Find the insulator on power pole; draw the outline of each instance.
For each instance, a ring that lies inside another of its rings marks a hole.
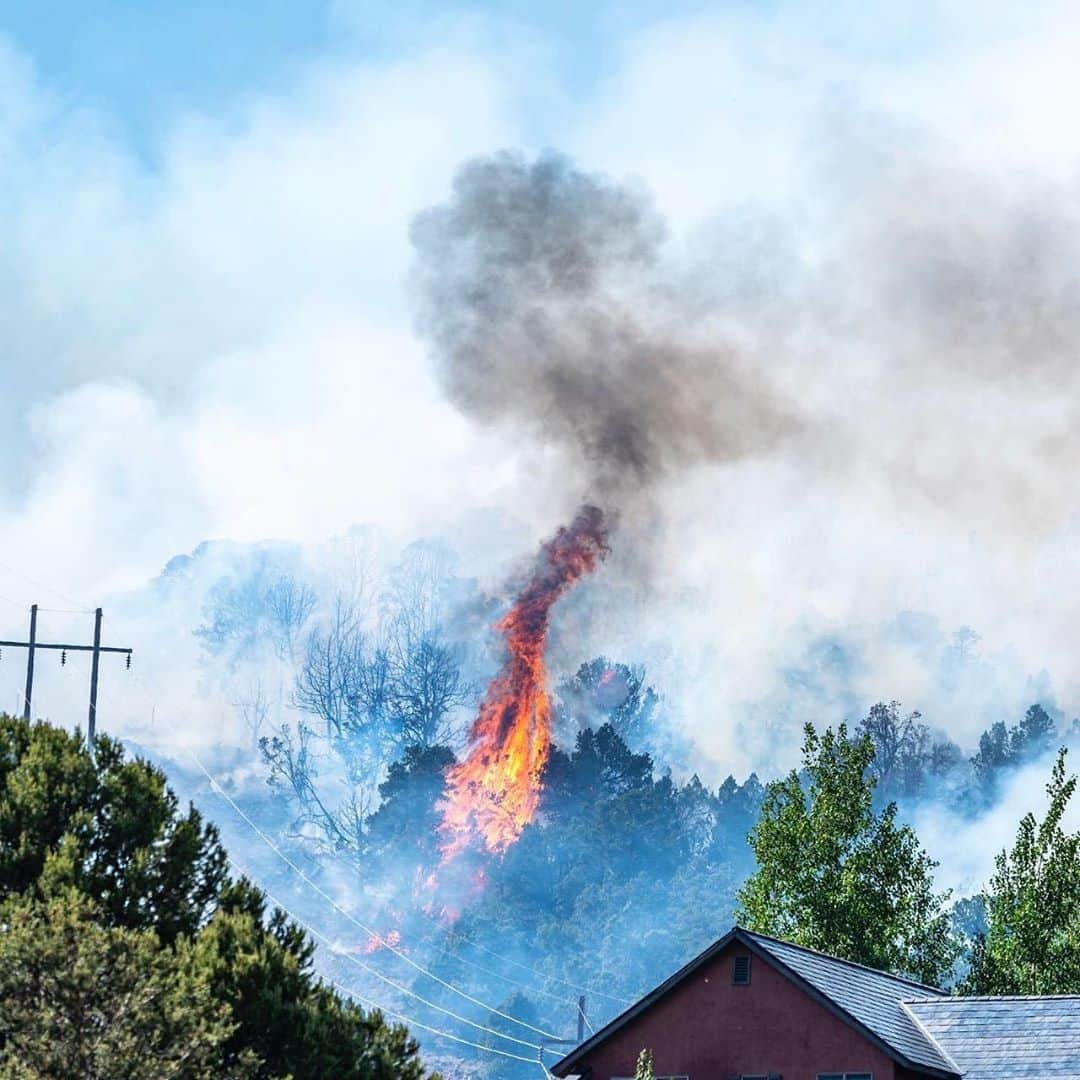
[[[66,649],[61,651],[61,659],[60,657],[61,666],[64,667],[66,666]]]
[[[132,656],[129,652],[126,657],[126,670],[130,671],[132,664]]]

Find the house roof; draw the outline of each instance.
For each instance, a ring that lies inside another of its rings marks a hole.
[[[946,997],[944,991],[851,962],[748,931],[742,931],[743,935],[799,976],[842,1011],[875,1035],[901,1064],[939,1070],[952,1075],[957,1071],[952,1064],[924,1034],[901,1002],[914,996],[926,999]]]
[[[1061,997],[954,997],[911,1000],[906,1003],[906,1009],[928,1035],[949,1057],[966,1080],[1032,1080],[1036,1078],[1080,1078],[1080,996]]]
[[[559,1075],[570,1070],[591,1051],[671,991],[736,940],[799,985],[801,989],[854,1028],[901,1066],[940,1078],[957,1078],[958,1070],[924,1033],[903,1003],[907,999],[930,1000],[944,991],[736,927],[555,1065],[552,1071]]]

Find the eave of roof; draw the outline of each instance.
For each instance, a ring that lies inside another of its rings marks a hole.
[[[958,1080],[959,1074],[911,1060],[783,962],[755,939],[778,940],[755,934],[736,926],[716,942],[577,1047],[552,1067],[553,1074],[570,1069],[585,1056],[678,986],[687,978],[730,945],[733,941],[737,941],[790,980],[810,997],[851,1027],[895,1062],[905,1068],[942,1080]],[[940,995],[941,990],[908,980],[900,980],[913,987]]]

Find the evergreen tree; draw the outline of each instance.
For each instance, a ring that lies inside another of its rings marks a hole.
[[[227,1005],[217,1000],[185,950],[162,949],[155,932],[106,926],[95,903],[71,888],[48,901],[10,897],[0,911],[0,1078],[63,1078],[76,1076],[90,1080],[131,1080],[245,1078],[255,1076],[252,1055],[238,1055],[226,1066],[225,1043],[236,1028]]]
[[[971,761],[977,791],[984,804],[990,802],[997,793],[1002,776],[1024,763],[1035,760],[1049,751],[1056,736],[1056,723],[1042,705],[1036,703],[1029,707],[1020,722],[1009,729],[1000,720],[980,736],[978,751]]]
[[[932,874],[935,864],[923,850],[910,827],[897,825],[895,803],[875,812],[873,800],[875,782],[870,770],[875,750],[869,737],[851,741],[844,725],[819,735],[807,724],[803,749],[803,778],[796,772],[768,786],[760,818],[749,838],[759,866],[740,891],[741,919],[749,928],[868,965],[907,974],[929,983],[941,981],[950,969],[956,951],[944,906],[948,897],[934,892]]]
[[[128,761],[118,742],[99,737],[92,759],[80,737],[48,725],[0,716],[0,896],[6,906],[0,921],[0,1029],[6,1036],[3,1079],[84,1076],[111,1080],[248,1076],[263,1080],[420,1080],[426,1075],[408,1031],[341,998],[314,976],[312,942],[280,909],[267,913],[265,896],[249,882],[228,880],[227,858],[212,827],[191,807],[183,814],[161,771],[140,760]],[[55,1049],[80,1064],[66,1071],[47,1043],[53,1030],[66,1033]],[[101,1003],[92,1006],[90,987],[104,987]],[[145,1040],[147,1061],[137,1060],[139,1040]],[[115,1039],[94,1032],[103,1027],[115,1027]]]
[[[128,761],[120,744],[104,735],[97,738],[92,759],[80,737],[55,727],[0,715],[0,897],[37,891],[47,859],[63,847],[67,854],[64,867],[69,883],[96,900],[103,918],[113,925],[137,929],[152,929],[166,943],[196,931],[209,915],[227,875],[227,860],[214,827],[205,823],[194,806],[182,813],[160,770],[141,760]],[[54,863],[51,878],[55,887],[61,868]]]

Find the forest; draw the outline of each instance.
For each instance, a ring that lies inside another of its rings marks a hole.
[[[578,1029],[578,999],[584,997],[586,1031],[611,1018],[739,919],[749,925],[958,988],[969,984],[981,956],[993,924],[982,892],[954,896],[933,888],[934,868],[909,823],[929,808],[972,823],[993,809],[1012,780],[1030,767],[1049,780],[1056,750],[1077,740],[1077,724],[1068,725],[1050,698],[988,725],[974,745],[963,748],[914,710],[887,698],[854,714],[819,713],[805,733],[802,764],[794,773],[704,781],[690,765],[694,752],[644,663],[599,656],[552,673],[553,746],[544,772],[538,814],[504,855],[475,852],[450,869],[441,867],[439,823],[446,773],[467,746],[466,731],[499,649],[489,630],[504,602],[458,574],[444,547],[415,544],[384,572],[329,583],[279,551],[247,553],[210,587],[196,636],[209,669],[224,671],[250,748],[243,780],[198,777],[179,758],[172,764],[179,782],[230,825],[247,870],[323,940],[321,971],[451,1038],[421,1032],[428,1060],[449,1076],[530,1076],[541,1052],[549,1065]],[[766,825],[812,792],[815,765],[824,755],[864,803],[844,808],[852,837],[824,837],[821,862],[843,869],[855,837],[877,836],[868,858],[878,858],[885,843],[909,887],[915,865],[923,881],[915,943],[901,927],[874,945],[824,912],[817,930],[790,918],[792,888],[820,896],[836,891],[826,877],[766,889],[759,877],[770,856],[782,874],[784,833],[806,824]],[[948,643],[941,669],[948,678],[975,635],[965,630]],[[173,588],[189,580],[193,565],[183,560],[170,568]]]

